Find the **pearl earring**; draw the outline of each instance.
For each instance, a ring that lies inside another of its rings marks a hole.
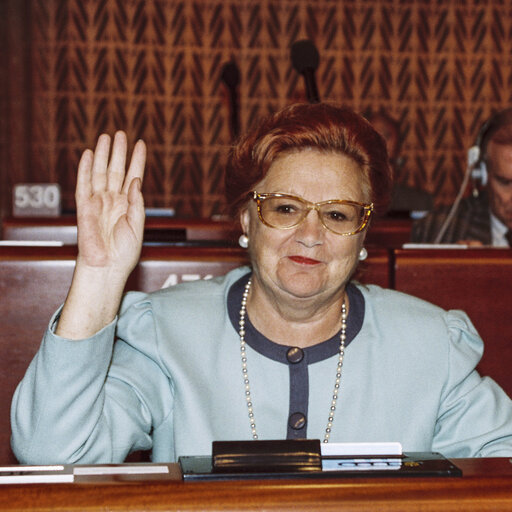
[[[368,256],[368,252],[366,248],[364,247],[362,247],[359,254],[359,260],[362,261],[366,260],[366,259]]]
[[[249,244],[249,239],[247,235],[243,234],[239,237],[239,238],[238,242],[241,248],[247,249]]]

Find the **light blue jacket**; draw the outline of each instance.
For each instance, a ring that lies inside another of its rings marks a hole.
[[[131,293],[125,297],[117,320],[89,339],[78,341],[63,340],[52,333],[54,317],[38,351],[12,401],[12,447],[21,463],[102,463],[123,461],[132,450],[151,449],[153,461],[174,461],[181,455],[210,455],[212,440],[251,439],[241,368],[239,336],[227,312],[227,298],[231,285],[249,271],[245,267],[215,279],[184,284],[149,294]],[[331,442],[400,441],[405,451],[438,451],[449,457],[512,456],[512,402],[497,384],[487,377],[481,378],[475,370],[484,345],[464,312],[445,310],[410,296],[375,286],[357,286],[364,306],[362,325],[346,350],[340,389]],[[260,440],[286,438],[290,398],[290,373],[288,365],[246,348],[256,422]],[[337,359],[335,355],[308,365],[308,438],[323,438],[332,395]]]

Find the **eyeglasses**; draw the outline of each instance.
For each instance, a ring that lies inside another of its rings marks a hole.
[[[367,225],[374,208],[373,203],[369,204],[343,200],[330,200],[316,203],[312,203],[300,197],[282,193],[260,193],[254,191],[249,194],[257,204],[258,216],[262,223],[270,227],[281,229],[293,228],[303,222],[310,210],[316,210],[320,220],[324,227],[330,231],[339,235],[353,235],[363,230]]]

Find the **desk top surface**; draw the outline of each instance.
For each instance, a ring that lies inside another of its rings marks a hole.
[[[145,475],[144,479],[132,475],[112,476],[83,476],[72,483],[0,485],[0,510],[182,510],[323,510],[405,510],[418,509],[431,511],[450,510],[512,510],[512,464],[509,458],[487,459],[455,459],[451,460],[463,471],[463,477],[432,478],[428,477],[391,478],[387,477],[361,478],[322,478],[294,480],[256,480],[201,482],[183,482],[177,464],[166,465],[169,471],[166,475]]]

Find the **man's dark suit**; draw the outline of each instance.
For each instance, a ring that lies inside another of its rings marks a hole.
[[[461,240],[477,240],[481,242],[485,245],[492,245],[492,240],[488,196],[483,192],[476,198],[472,196],[464,199],[460,202],[457,210],[449,226],[445,232],[439,243],[454,243]],[[417,243],[433,243],[441,228],[449,212],[451,207],[447,206],[435,211],[430,212],[427,216],[415,222],[412,229],[411,237],[411,241]]]

